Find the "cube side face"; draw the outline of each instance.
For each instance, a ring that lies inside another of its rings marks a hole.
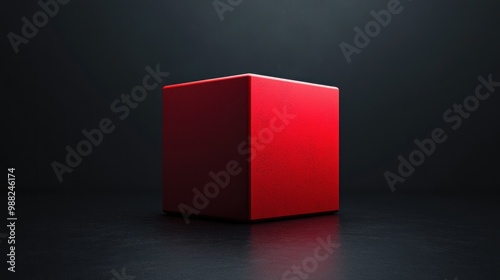
[[[250,134],[254,141],[250,165],[250,192],[251,220],[335,211],[339,210],[339,92],[337,88],[276,79],[269,79],[262,77],[251,77]]]
[[[248,220],[249,212],[248,179],[248,162],[244,156],[238,152],[238,145],[248,138],[248,93],[248,76],[239,78],[214,80],[164,87],[162,104],[163,108],[163,163],[162,167],[163,179],[163,211],[170,212],[239,220]]]

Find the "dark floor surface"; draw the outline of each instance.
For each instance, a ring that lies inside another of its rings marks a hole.
[[[186,225],[181,217],[162,215],[160,201],[161,193],[157,191],[131,192],[101,192],[83,193],[52,191],[38,192],[18,192],[17,201],[18,220],[17,225],[16,274],[6,273],[6,238],[1,239],[2,269],[8,277],[3,279],[130,279],[365,279],[500,279],[500,233],[498,196],[483,196],[383,193],[341,193],[341,210],[338,214],[250,224],[243,224],[197,219]],[[330,239],[333,244],[329,249],[317,249],[321,242]],[[302,270],[302,276],[288,272],[294,264]],[[323,258],[322,262],[314,259],[315,256]]]

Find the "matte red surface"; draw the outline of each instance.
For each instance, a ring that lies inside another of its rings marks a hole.
[[[339,93],[338,88],[250,74],[241,75],[168,86],[163,88],[163,210],[167,212],[179,212],[179,204],[188,205],[199,211],[199,215],[247,221],[335,211],[339,210]],[[210,197],[205,197],[206,206],[199,209],[194,206],[195,188],[203,194],[205,185],[215,182],[209,173],[225,172],[228,162],[237,162],[242,172],[230,177],[229,184]]]

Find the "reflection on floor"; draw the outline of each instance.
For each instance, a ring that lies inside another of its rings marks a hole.
[[[202,219],[195,219],[187,226],[181,217],[163,215],[160,210],[160,192],[126,193],[74,193],[57,191],[19,194],[17,241],[17,276],[26,279],[126,279],[134,275],[137,279],[453,279],[500,279],[500,254],[500,226],[497,222],[500,212],[496,197],[442,196],[382,193],[347,193],[341,195],[341,211],[337,214],[250,224],[232,223]],[[6,252],[5,241],[0,246]]]

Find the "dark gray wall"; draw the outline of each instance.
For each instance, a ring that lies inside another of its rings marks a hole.
[[[374,18],[369,11],[385,9],[390,1],[340,1],[244,0],[220,19],[211,1],[73,1],[61,6],[57,14],[15,53],[7,36],[8,32],[21,33],[23,15],[30,19],[40,8],[36,1],[16,1],[2,4],[2,95],[7,97],[3,104],[7,107],[3,137],[8,138],[2,149],[7,156],[5,165],[17,167],[18,183],[27,188],[71,188],[78,189],[133,188],[159,188],[161,183],[161,86],[157,87],[122,121],[110,109],[110,103],[142,82],[148,64],[171,74],[163,80],[162,85],[249,72],[336,86],[341,89],[341,189],[376,189],[391,191],[384,177],[384,171],[397,172],[399,154],[405,157],[415,148],[414,140],[429,137],[433,129],[441,126],[449,136],[405,182],[396,184],[396,190],[472,191],[497,190],[498,182],[496,174],[500,152],[499,88],[455,131],[441,117],[446,110],[474,93],[480,75],[500,81],[500,30],[499,5],[492,1],[401,1],[402,9],[359,54],[351,55],[352,62],[348,64],[339,46],[342,41],[353,45],[356,26],[362,28]],[[64,162],[66,144],[74,148],[83,137],[81,130],[96,128],[100,120],[109,117],[117,127],[72,172],[64,175],[60,184],[51,166],[52,161]]]

